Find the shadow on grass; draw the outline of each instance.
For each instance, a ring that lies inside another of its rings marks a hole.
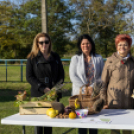
[[[17,99],[13,96],[0,96],[0,102],[6,102],[15,101]]]
[[[20,90],[6,89],[1,89],[0,92],[0,102],[4,102],[15,101],[16,100],[15,95],[19,94],[18,93],[18,91],[22,91],[24,90]]]
[[[70,90],[63,91],[62,94],[63,97],[67,96],[71,96],[71,90],[69,89]]]
[[[25,90],[20,90],[6,89],[0,89],[0,102],[4,102],[15,101],[16,100],[15,95],[19,94],[18,93],[18,91],[23,91]],[[70,97],[71,95],[71,89],[67,89],[67,90],[62,91],[62,97]]]
[[[0,96],[14,96],[18,94],[18,91],[23,91],[25,90],[20,90],[8,89],[0,89]]]

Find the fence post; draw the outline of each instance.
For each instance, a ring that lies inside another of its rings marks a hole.
[[[23,82],[23,60],[20,60],[21,64],[21,82]]]
[[[6,72],[6,83],[7,81],[7,61],[5,60]]]

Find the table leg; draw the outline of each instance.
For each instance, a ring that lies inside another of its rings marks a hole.
[[[25,126],[22,126],[22,130],[23,128],[22,133],[23,134],[25,134]]]

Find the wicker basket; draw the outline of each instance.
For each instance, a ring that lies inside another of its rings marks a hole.
[[[80,88],[80,92],[79,95],[75,95],[70,97],[69,100],[69,105],[71,108],[75,108],[75,102],[76,98],[78,98],[78,102],[83,110],[83,108],[87,108],[89,111],[88,115],[89,114],[94,114],[95,112],[93,108],[93,106],[94,102],[100,98],[100,95],[94,96],[96,97],[91,97],[91,95],[86,94],[82,94],[82,89],[84,86],[87,92],[88,86],[89,85],[84,85]]]

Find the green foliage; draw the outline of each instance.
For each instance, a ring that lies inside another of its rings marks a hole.
[[[14,101],[14,107],[19,107],[19,105],[24,104],[25,104],[29,101]]]
[[[70,41],[65,47],[66,51],[65,55],[66,55],[70,58],[71,57],[76,53],[77,49],[76,43],[77,44],[76,40],[72,40],[74,41]]]
[[[6,2],[4,1],[0,6],[0,17],[0,29],[2,29],[0,32],[0,41],[2,45],[1,44],[0,51],[3,52],[0,56],[2,58],[26,58],[27,54],[31,51],[32,44],[34,38],[37,33],[41,32],[41,1],[35,0],[28,0],[25,2],[21,3],[21,5],[14,4],[11,2]],[[48,19],[48,28],[49,32],[48,32],[52,40],[53,51],[55,51],[60,54],[61,57],[66,51],[65,46],[68,44],[69,40],[66,35],[73,30],[73,27],[70,20],[74,16],[74,12],[70,9],[68,7],[63,0],[53,0],[49,1],[49,0],[47,1]]]
[[[79,34],[88,33],[94,40],[96,44],[96,47],[97,53],[101,54],[105,57],[106,57],[115,51],[115,45],[114,40],[117,34],[124,33],[133,34],[134,24],[132,23],[133,19],[134,18],[129,17],[131,15],[129,14],[132,10],[131,5],[131,1],[120,0],[106,0],[108,1],[102,0],[78,0],[80,1],[74,0],[70,0],[75,8],[76,12],[79,16],[79,18],[76,18],[78,27],[77,28],[79,32]],[[129,19],[125,19],[125,16],[128,14]]]
[[[66,49],[66,45],[70,44],[69,43],[69,38],[67,38],[67,34],[69,34],[72,30],[73,32],[73,26],[70,20],[74,17],[74,11],[68,7],[70,6],[68,5],[62,0],[49,0],[47,1],[48,5],[48,28],[49,34],[51,37],[53,45],[53,50],[59,53],[61,57],[62,55],[63,57],[63,54],[69,50]]]
[[[13,28],[12,26],[12,22],[11,19],[12,13],[10,12],[12,8],[11,3],[7,1],[3,1],[1,2],[0,3],[0,59],[1,57],[6,58],[11,58],[15,57],[17,53],[16,51],[18,48],[18,44],[14,39],[14,34],[11,32]]]
[[[42,101],[46,101],[44,102],[50,101],[48,102],[55,101],[57,97],[56,90],[55,89],[51,89],[51,90],[40,97],[31,97],[31,93],[30,90],[25,90],[26,92],[26,99],[25,97],[22,101],[22,99],[18,99],[14,101],[14,105],[15,107],[19,107],[20,104],[26,104],[27,102]],[[21,95],[22,96],[23,93],[21,91],[21,94],[20,93],[16,96]],[[39,106],[42,104],[38,103]]]
[[[88,33],[94,40],[96,45],[96,49],[97,53],[101,54],[106,57],[112,54],[115,50],[114,40],[116,36],[121,33],[127,33],[133,36],[134,27],[133,18],[130,13],[132,12],[132,7],[131,7],[133,0],[128,1],[122,0],[83,0],[68,0],[70,1],[62,0],[47,0],[48,22],[48,32],[51,38],[52,42],[53,50],[60,54],[61,57],[65,54],[71,56],[77,51],[75,38],[84,33]],[[27,54],[30,52],[34,38],[37,33],[41,32],[41,1],[35,0],[26,0],[18,5],[17,0],[14,4],[12,0],[11,2],[5,0],[0,2],[0,58],[26,58]]]
[[[56,90],[55,89],[51,89],[50,91],[43,95],[44,96],[38,97],[39,102],[40,101],[51,101],[49,102],[54,101],[55,101],[57,97]]]

